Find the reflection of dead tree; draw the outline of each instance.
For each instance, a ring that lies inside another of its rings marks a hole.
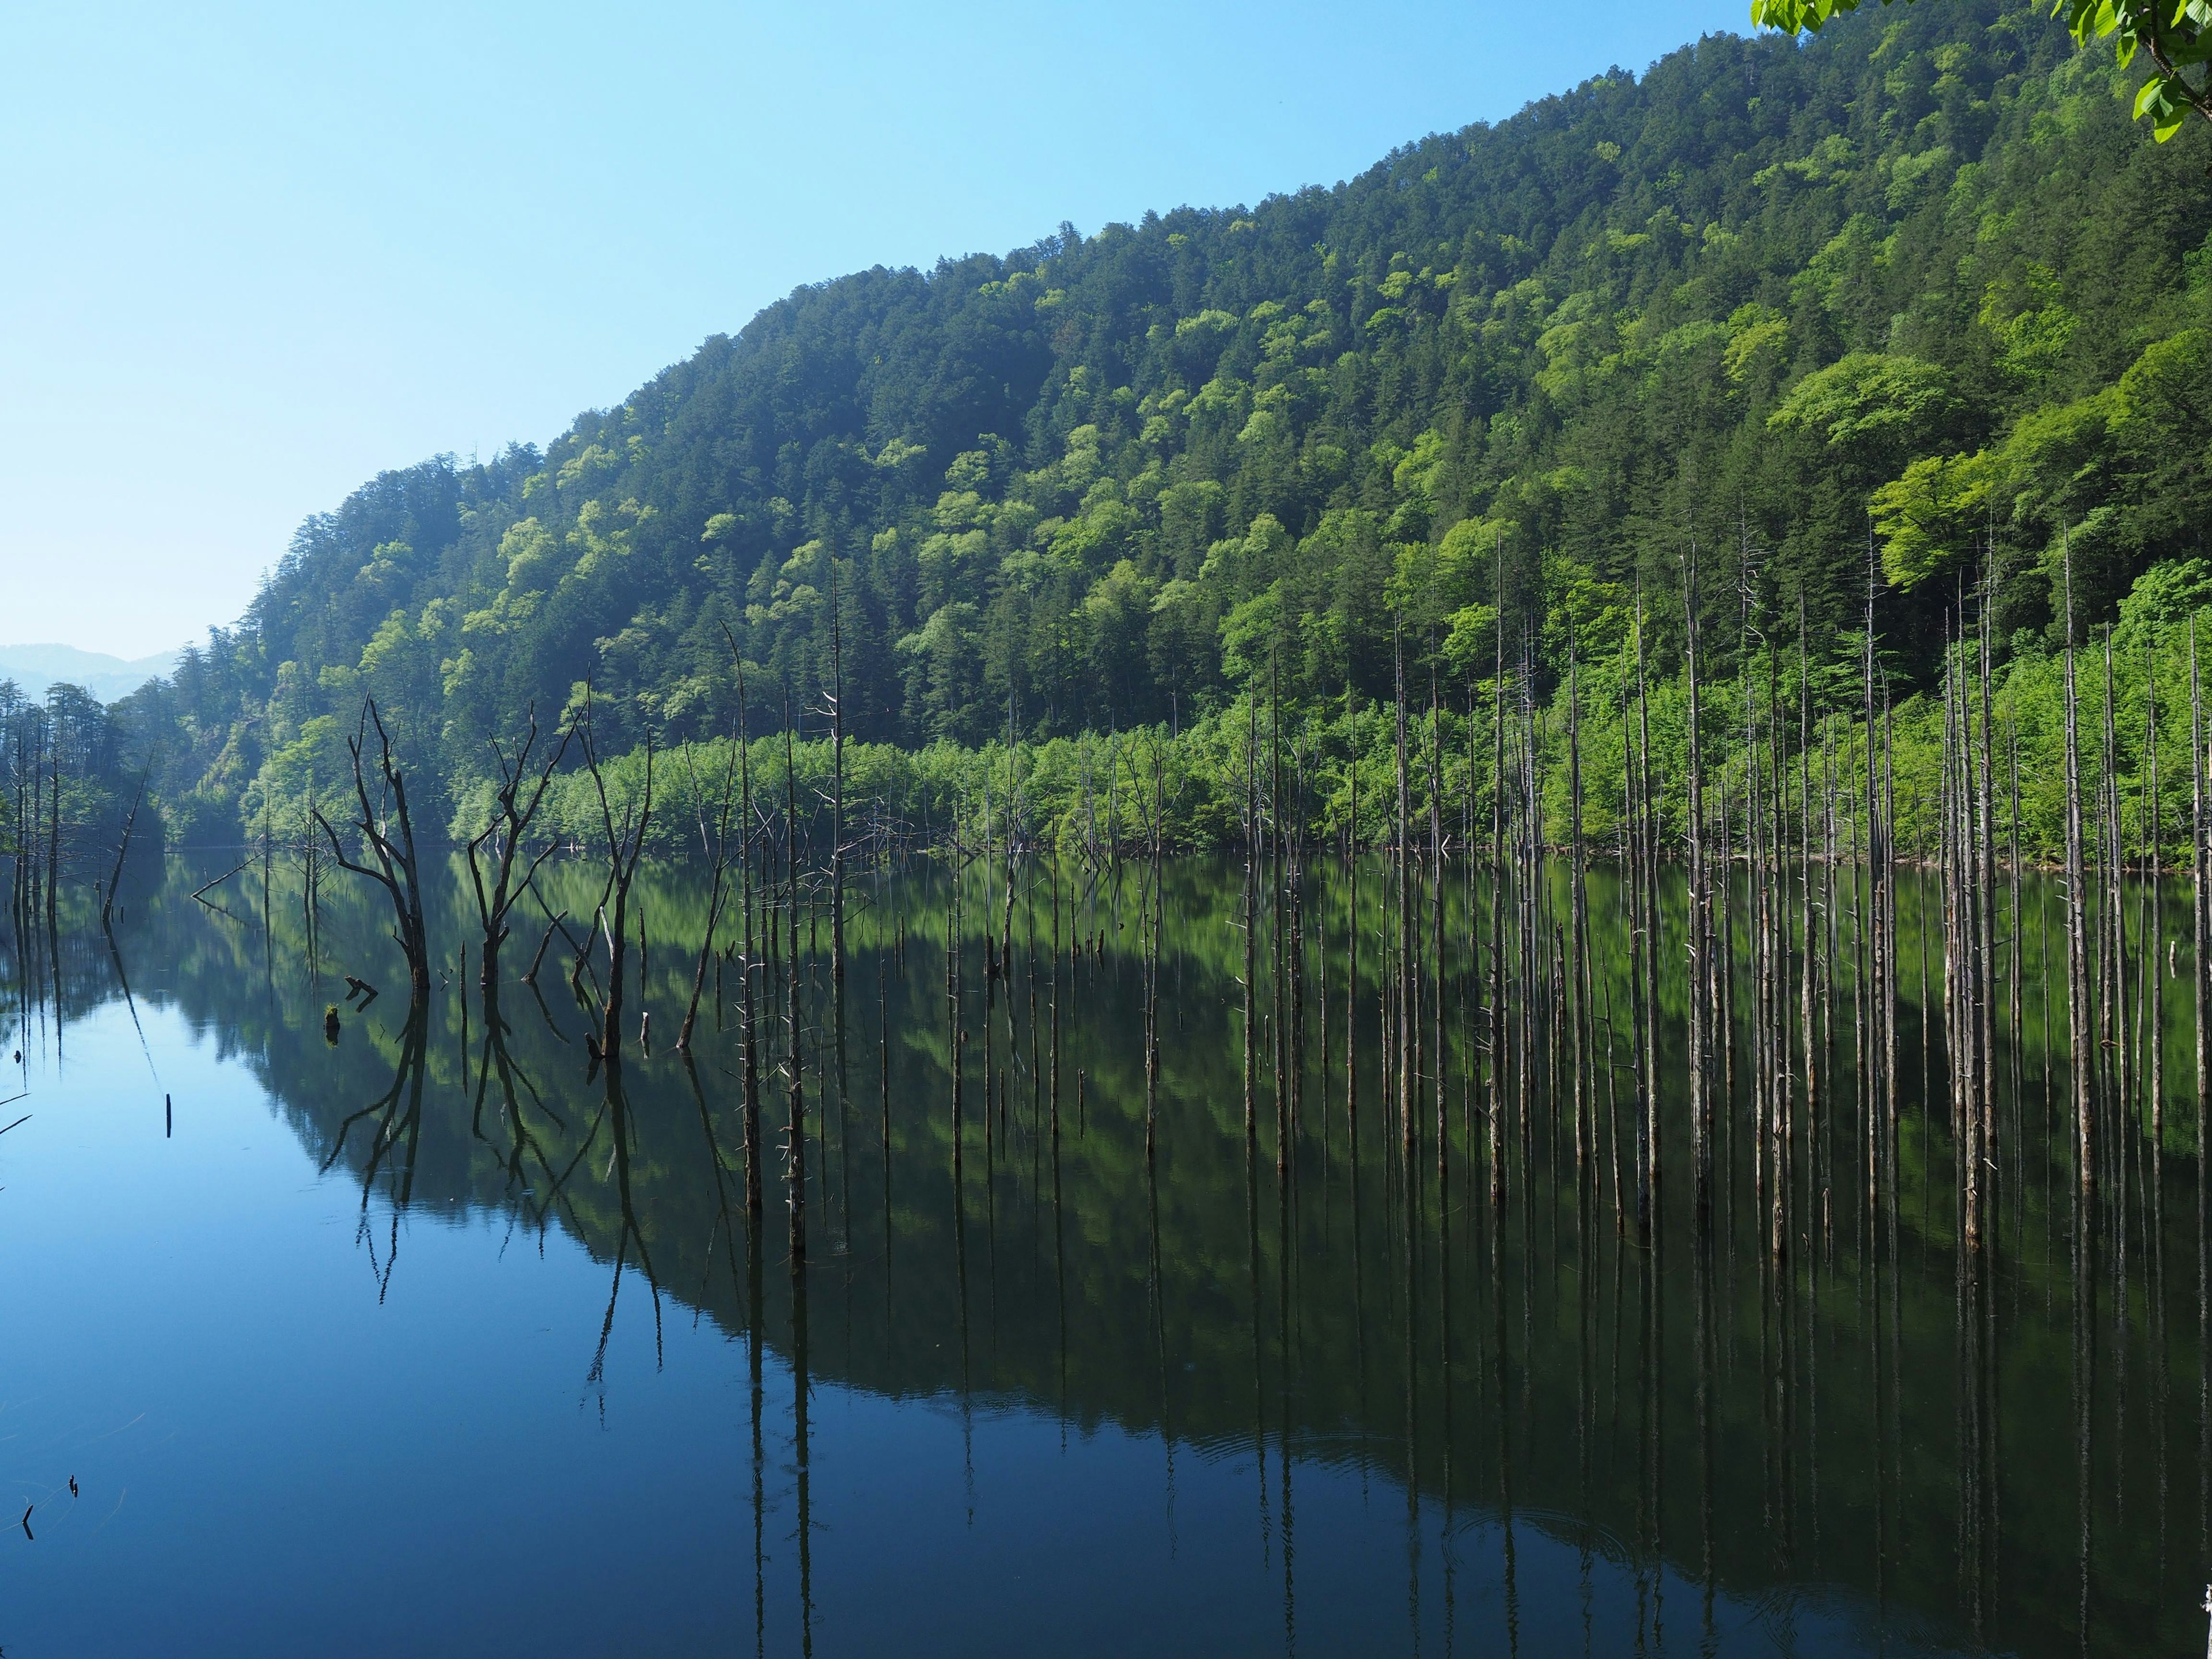
[[[566,926],[567,910],[556,912],[545,901],[533,878],[522,883],[517,893],[528,892],[547,920],[547,926],[521,981],[536,990],[538,973],[554,933],[557,930],[574,956],[575,968],[571,979],[572,988],[580,998],[580,979],[590,950],[589,939],[580,942]]]
[[[411,1012],[402,1031],[400,1056],[391,1085],[380,1097],[342,1120],[337,1138],[319,1169],[327,1173],[342,1156],[352,1127],[366,1119],[376,1120],[363,1178],[372,1180],[382,1159],[404,1133],[410,1133],[418,1121],[428,1021],[419,1012]],[[409,1097],[409,1109],[403,1113],[398,1110],[402,1095]]]
[[[542,1175],[544,1194],[538,1204],[521,1206],[532,1225],[539,1226],[559,1194],[564,1176],[556,1176],[545,1150],[530,1127],[524,1109],[524,1097],[558,1130],[567,1129],[566,1121],[544,1099],[526,1073],[508,1054],[503,1021],[490,1018],[487,1024],[471,1122],[471,1134],[489,1146],[493,1144],[483,1131],[482,1116],[489,1083],[495,1074],[499,1082],[501,1118],[507,1127],[508,1145],[501,1158],[510,1192],[526,1197],[532,1194],[524,1182],[526,1158],[534,1159]]]
[[[593,706],[588,684],[578,730],[599,805],[607,849],[608,873],[599,915],[609,951],[610,975],[604,1002],[599,1050],[611,1069],[619,1054],[625,974],[628,901],[651,815],[653,751],[649,731],[646,740],[643,793],[640,801],[623,801],[619,823],[609,796],[593,732]]]
[[[523,982],[535,988],[538,971],[555,931],[562,931],[572,949],[580,953],[584,948],[564,928],[565,912],[556,913],[547,905],[532,884],[526,883],[524,888],[538,902],[547,919],[547,925],[528,968],[521,977]]]
[[[684,1068],[694,1097],[706,1144],[706,1152],[714,1176],[717,1210],[716,1231],[724,1240],[733,1289],[742,1290],[736,1250],[737,1237],[727,1188],[727,1165],[715,1131],[712,1114],[688,1050],[682,1054]],[[705,1269],[703,1269],[698,1305],[705,1306]],[[711,1234],[708,1250],[710,1262],[714,1237]]]
[[[583,982],[587,975],[592,980],[592,998],[597,999],[599,992],[596,971],[591,965],[599,931],[613,885],[613,872],[611,866],[600,895],[586,922],[585,939],[580,945],[576,945],[565,928],[562,929],[564,939],[568,939],[574,953],[569,976],[570,990],[580,1003],[586,1000]],[[598,1041],[595,1036],[592,1041],[595,1053]]]
[[[589,1230],[584,1218],[576,1212],[568,1199],[566,1189],[569,1181],[596,1143],[601,1125],[605,1121],[608,1109],[603,1101],[573,1156],[556,1178],[551,1190],[543,1197],[540,1206],[540,1218],[550,1213],[556,1202],[567,1205],[569,1223],[578,1238],[586,1237]]]
[[[118,982],[149,1069],[158,1079],[158,1073],[154,1066],[150,1051],[129,984],[123,958],[112,929],[104,927],[109,952]]]
[[[522,742],[512,757],[495,739],[491,744],[501,770],[493,822],[466,846],[468,865],[483,930],[480,959],[480,987],[489,1021],[495,1020],[499,951],[508,934],[507,912],[554,847],[550,842],[526,863],[518,882],[515,864],[529,830],[571,738],[567,729],[539,764],[532,768],[530,756],[540,736],[532,709]],[[489,891],[479,863],[479,850],[491,848],[492,878]]]
[[[380,1303],[387,1291],[396,1256],[398,1216],[411,1199],[411,1184],[419,1141],[428,1022],[427,997],[415,999],[401,1036],[401,1052],[390,1087],[377,1099],[344,1119],[321,1170],[326,1173],[341,1158],[353,1125],[373,1119],[374,1127],[362,1175],[362,1237],[368,1239],[380,1286]],[[383,1264],[375,1264],[374,1243],[368,1234],[370,1194],[386,1157],[404,1142],[404,1159],[393,1186],[391,1249]]]
[[[600,1390],[603,1410],[605,1365],[623,1272],[633,1244],[653,1297],[657,1366],[665,1360],[662,1316],[656,1275],[637,1218],[632,1195],[629,1146],[634,1133],[618,1065],[611,1065],[607,1071],[607,1100],[613,1145],[611,1170],[616,1179],[621,1223],[609,1300],[593,1359],[586,1377],[586,1386]]]
[[[395,912],[394,937],[409,961],[412,1000],[427,1001],[429,988],[428,957],[416,850],[402,773],[395,763],[389,738],[373,698],[365,698],[356,732],[347,739],[353,766],[358,813],[355,825],[363,847],[375,861],[374,867],[348,859],[333,826],[317,806],[313,813],[340,867],[375,881],[386,890]],[[377,736],[380,789],[378,805],[372,805],[363,757],[367,732],[373,724]],[[378,805],[390,805],[390,818]],[[397,840],[389,833],[396,822]]]
[[[204,896],[251,866],[251,858],[240,862],[220,876],[203,884],[189,896],[191,900],[200,902],[208,908],[227,915],[233,914]]]

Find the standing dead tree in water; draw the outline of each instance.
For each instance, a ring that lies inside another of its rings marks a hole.
[[[1283,782],[1279,667],[1270,660],[1269,756],[1267,827],[1269,853],[1269,887],[1273,1091],[1277,1125],[1277,1172],[1279,1179],[1287,1174],[1291,1141],[1291,1089],[1288,1081],[1290,1018],[1285,999],[1288,902],[1285,876],[1285,800]],[[1155,874],[1158,866],[1157,837],[1154,852]]]
[[[1356,700],[1349,679],[1344,693],[1347,720],[1355,733],[1343,768],[1348,799],[1343,842],[1345,865],[1346,955],[1344,1033],[1346,1112],[1347,1154],[1356,1164],[1358,1147],[1357,1003],[1358,990],[1358,789]]]
[[[346,739],[353,769],[358,816],[353,826],[374,866],[349,860],[334,827],[317,806],[313,814],[340,867],[377,882],[385,890],[394,910],[394,935],[409,963],[411,1000],[427,1000],[429,989],[429,962],[416,848],[403,774],[393,757],[391,740],[373,697],[364,699],[356,732]],[[377,799],[373,803],[365,750],[371,726],[376,734]]]
[[[2205,745],[2203,696],[2197,653],[2197,622],[2190,620],[2188,655],[2190,697],[2191,792],[2191,992],[2193,1024],[2201,1241],[2204,1235],[2200,1213],[2205,1194],[2206,1158],[2205,1111],[2212,1095],[2212,1053],[2208,1050],[2207,1012],[2207,898],[2212,870],[2208,870]]]
[[[1577,1174],[1579,1180],[1594,1151],[1594,1098],[1584,1059],[1589,1049],[1589,1004],[1592,984],[1589,964],[1589,923],[1581,751],[1581,699],[1578,653],[1571,623],[1568,641],[1568,756],[1571,855],[1570,875],[1569,993],[1574,1023],[1571,1034],[1574,1140]],[[1437,860],[1441,869],[1440,832]]]
[[[1402,635],[1394,629],[1395,799],[1393,830],[1397,928],[1396,1032],[1393,1052],[1397,1064],[1395,1099],[1401,1139],[1401,1154],[1409,1170],[1416,1151],[1414,1099],[1415,1080],[1411,1049],[1418,1026],[1414,1006],[1418,990],[1410,863],[1410,802]]]
[[[525,864],[519,880],[514,871],[531,825],[569,744],[573,729],[563,729],[557,742],[533,768],[531,756],[540,738],[533,708],[525,715],[528,725],[520,743],[512,755],[495,739],[490,743],[499,767],[500,781],[495,793],[495,818],[465,848],[471,884],[483,930],[478,982],[490,1020],[490,1002],[496,995],[499,951],[508,935],[507,913],[556,845],[550,841]],[[486,854],[491,864],[491,878],[488,888],[479,854]]]
[[[121,880],[131,844],[137,820],[143,803],[152,769],[151,757],[142,771],[132,803],[125,817],[117,854],[103,899],[101,921],[104,928],[112,922],[116,890]]]
[[[619,820],[609,796],[593,732],[593,703],[589,684],[577,730],[599,805],[608,862],[608,896],[598,916],[609,950],[609,980],[604,1000],[599,1053],[611,1070],[619,1057],[621,1020],[623,1012],[629,899],[651,814],[654,752],[649,730],[644,749],[644,777],[641,799],[623,802]]]
[[[803,1051],[798,926],[799,903],[798,841],[799,836],[789,688],[784,690],[784,762],[786,806],[784,843],[790,948],[786,980],[787,1080],[789,1116],[787,1158],[790,1258],[794,1275],[802,1270],[805,1255],[805,1168],[806,1135],[802,1068]]]
[[[1243,899],[1243,1118],[1248,1145],[1256,1138],[1257,1015],[1255,979],[1257,969],[1257,883],[1260,841],[1257,771],[1257,694],[1248,694],[1247,724],[1244,748],[1244,817],[1245,873]]]
[[[1160,1056],[1158,982],[1164,912],[1163,890],[1164,843],[1164,747],[1156,729],[1148,732],[1152,775],[1150,801],[1140,787],[1133,791],[1147,852],[1148,866],[1139,890],[1139,926],[1144,979],[1144,1036],[1146,1156],[1148,1170],[1156,1160]],[[1137,762],[1133,751],[1131,762],[1133,775]]]
[[[1688,889],[1686,955],[1692,975],[1687,1023],[1687,1061],[1695,1204],[1701,1219],[1709,1214],[1713,1181],[1706,991],[1712,972],[1700,730],[1700,708],[1696,548],[1692,541],[1686,558],[1684,596],[1686,688],[1686,819]]]
[[[1507,1194],[1504,1129],[1506,1091],[1506,982],[1505,744],[1504,576],[1503,559],[1498,561],[1492,708],[1492,882],[1489,1008],[1490,1093],[1488,1129],[1491,1201],[1494,1208],[1504,1206]],[[1347,1021],[1347,1056],[1352,1035]]]
[[[1648,1238],[1659,1200],[1662,1154],[1660,1115],[1658,1025],[1660,974],[1661,915],[1658,889],[1661,800],[1654,787],[1643,600],[1638,592],[1634,635],[1638,717],[1636,778],[1636,811],[1639,846],[1638,882],[1642,895],[1632,937],[1636,945],[1631,969],[1640,965],[1638,1023],[1642,1028],[1638,1081],[1639,1103],[1638,1236]]]
[[[1448,1189],[1449,1151],[1446,1048],[1445,887],[1445,847],[1443,815],[1443,778],[1442,712],[1437,680],[1431,672],[1428,744],[1428,800],[1431,873],[1429,951],[1433,979],[1431,1045],[1436,1130],[1436,1161],[1440,1200]],[[1302,1006],[1299,999],[1293,997],[1293,1008]]]
[[[722,631],[731,650],[737,699],[735,750],[738,766],[739,876],[742,967],[740,1004],[746,1202],[749,1215],[757,1215],[762,1207],[759,1070],[759,1046],[756,999],[757,963],[753,863],[755,835],[754,805],[750,763],[750,744],[746,696],[746,664],[726,623]]]
[[[679,1051],[688,1051],[710,960],[714,955],[715,933],[726,894],[730,822],[734,804],[733,786],[738,749],[733,738],[714,805],[715,815],[710,826],[706,798],[702,791],[688,744],[684,754],[692,791],[702,848],[710,865],[710,886],[707,916],[690,998],[676,1046]],[[842,961],[842,914],[838,921],[837,940]]]
[[[826,695],[832,721],[831,866],[832,969],[835,984],[842,989],[845,973],[845,886],[846,883],[844,679],[842,671],[842,635],[837,584],[837,562],[834,556],[829,559],[829,605],[831,626],[831,685]],[[1011,903],[1012,871],[1009,861],[1009,890]],[[688,1015],[685,1029],[688,1036],[690,1020]]]
[[[2084,828],[2081,807],[2081,779],[2069,538],[2063,553],[2065,623],[2063,678],[2064,753],[2064,871],[2066,901],[2068,1036],[2075,1129],[2075,1170],[2080,1191],[2086,1200],[2094,1185],[2087,997]]]

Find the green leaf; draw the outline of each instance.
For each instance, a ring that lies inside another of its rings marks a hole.
[[[1751,16],[1754,26],[1776,29],[1787,33],[1817,31],[1837,14],[1856,10],[1859,0],[1752,0]]]

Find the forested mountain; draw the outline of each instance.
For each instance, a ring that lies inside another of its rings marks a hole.
[[[1960,1],[1854,15],[1808,41],[1711,36],[1635,75],[1615,70],[1510,118],[1408,143],[1356,179],[1235,209],[1182,209],[921,270],[875,269],[799,290],[551,442],[465,467],[444,456],[378,478],[303,526],[246,616],[118,712],[159,750],[173,830],[220,836],[313,773],[333,783],[363,691],[374,693],[406,757],[460,802],[527,706],[550,722],[592,678],[609,746],[726,732],[735,698],[729,639],[763,672],[752,684],[756,732],[777,723],[781,682],[816,730],[835,639],[854,736],[901,744],[1054,734],[1205,718],[1259,676],[1293,704],[1393,695],[1395,636],[1415,681],[1463,707],[1504,647],[1556,686],[1571,635],[1585,660],[1617,652],[1640,589],[1656,668],[1673,671],[1692,548],[1716,681],[1731,674],[1739,642],[1807,626],[1815,653],[1851,656],[1878,554],[1877,629],[1900,691],[1933,672],[1951,608],[1990,550],[2000,658],[2050,647],[2061,545],[2071,548],[2077,617],[2102,620],[2154,565],[2172,606],[2199,598],[2212,363],[2212,197],[2201,122],[2160,146],[2129,118],[2133,82],[2103,47],[2081,55],[2043,9]]]

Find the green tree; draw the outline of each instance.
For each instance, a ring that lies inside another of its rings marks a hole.
[[[2212,120],[2212,81],[2203,76],[2193,84],[2185,72],[2212,63],[2212,6],[2204,0],[2182,0],[2170,6],[2165,0],[2055,0],[2051,15],[2063,18],[2076,45],[2085,46],[2093,40],[2112,37],[2123,70],[2140,48],[2154,67],[2135,97],[2134,115],[2152,121],[2156,142],[2166,143],[2179,131],[2191,110]],[[1817,31],[1838,15],[1856,10],[1861,0],[1752,0],[1752,22],[1790,34]]]

